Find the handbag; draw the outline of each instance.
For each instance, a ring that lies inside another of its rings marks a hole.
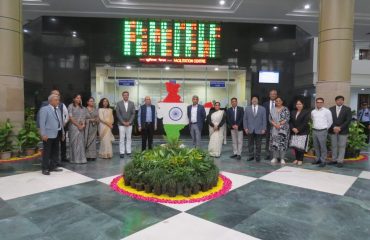
[[[289,146],[293,148],[307,152],[308,150],[308,143],[309,139],[308,135],[292,135]]]

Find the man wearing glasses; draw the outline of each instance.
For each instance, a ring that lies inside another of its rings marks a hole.
[[[327,140],[328,130],[331,126],[333,122],[332,115],[329,109],[324,107],[324,98],[316,98],[316,108],[311,112],[311,116],[313,125],[313,143],[316,157],[316,161],[312,164],[319,164],[320,167],[325,167],[326,163],[327,151]]]

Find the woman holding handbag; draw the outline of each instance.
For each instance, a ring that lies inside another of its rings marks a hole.
[[[309,139],[309,131],[310,111],[306,110],[303,100],[297,100],[295,104],[296,110],[292,111],[290,122],[291,136],[290,143],[290,147],[294,149],[296,158],[295,159],[292,164],[302,165],[304,156],[304,154],[307,150]]]

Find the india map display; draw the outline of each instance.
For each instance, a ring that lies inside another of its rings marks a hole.
[[[169,57],[192,58],[220,58],[221,27],[220,23],[193,21],[154,20],[140,20],[124,19],[123,24],[123,38],[122,50],[124,56],[141,57]]]

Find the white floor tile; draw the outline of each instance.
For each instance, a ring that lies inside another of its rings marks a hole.
[[[21,174],[4,177],[0,178],[0,197],[5,200],[8,200],[29,195],[51,190],[73,185],[87,182],[95,180],[85,176],[63,168],[63,172],[53,172],[48,176],[42,175],[41,171],[32,172]]]
[[[245,176],[227,172],[221,172],[224,176],[228,177],[232,182],[232,186],[230,190],[231,191],[242,186],[247,184],[255,180],[256,180],[256,178]],[[176,209],[176,210],[184,212],[189,210],[206,202],[199,202],[199,203],[179,204],[171,204],[163,203],[163,205]]]
[[[96,180],[105,184],[110,185],[113,179],[121,175],[115,175],[113,176],[112,176],[100,179],[98,179]]]
[[[136,233],[125,238],[122,240],[142,240],[146,239],[155,240],[174,240],[172,239],[181,240],[228,240],[255,240],[258,239],[250,236],[236,231],[211,222],[205,220],[191,215],[186,213],[181,213],[177,215],[168,219],[143,230]]]
[[[370,172],[368,171],[362,171],[362,172],[359,176],[359,178],[369,179],[370,181]]]
[[[357,177],[348,176],[324,172],[292,167],[284,167],[280,169],[264,176],[260,178],[260,179],[294,186],[304,188],[340,195],[344,195],[351,186],[356,181]]]

